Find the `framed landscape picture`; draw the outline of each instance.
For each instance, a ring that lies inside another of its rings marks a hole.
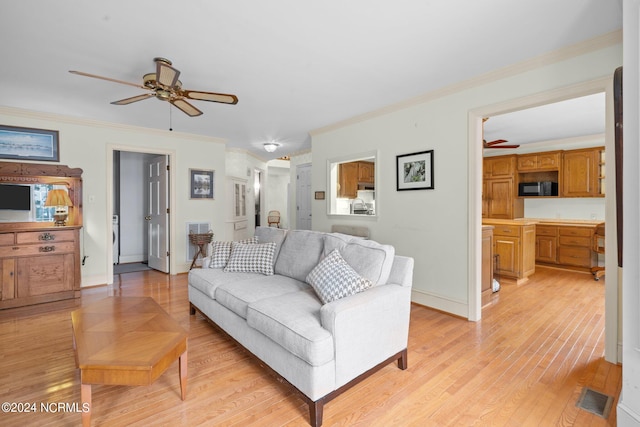
[[[214,171],[210,170],[204,170],[190,169],[190,199],[214,199]]]
[[[434,150],[424,151],[396,156],[397,162],[396,169],[397,187],[397,191],[412,190],[434,189]]]
[[[0,125],[0,158],[5,159],[35,160],[40,161],[59,161],[59,148],[58,131],[50,130],[26,128]]]

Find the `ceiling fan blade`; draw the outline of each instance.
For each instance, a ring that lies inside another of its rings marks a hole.
[[[492,141],[488,142],[485,142],[485,145],[488,146],[493,146],[499,144],[501,144],[509,141],[503,139],[499,139],[497,140]]]
[[[139,88],[146,89],[148,89],[146,87],[139,84],[132,83],[124,81],[106,77],[101,76],[83,72],[80,71],[70,70],[69,73],[87,77],[95,78],[112,82],[128,85]]]
[[[506,149],[513,148],[517,148],[521,146],[519,145],[502,145],[498,146],[491,146],[487,148],[493,148],[500,149],[504,148]]]
[[[231,104],[237,104],[238,99],[235,95],[218,93],[186,90],[181,91],[182,96],[190,99],[222,103]]]
[[[179,98],[168,101],[176,107],[181,110],[188,115],[192,117],[198,116],[204,113],[183,99]]]
[[[130,104],[134,102],[140,101],[154,96],[156,95],[152,93],[148,93],[146,94],[139,95],[132,97],[128,98],[117,101],[111,102],[111,104],[118,105],[125,105]]]
[[[156,60],[157,68],[156,74],[156,78],[157,82],[165,86],[170,87],[175,86],[178,81],[178,78],[181,72],[173,67],[168,63],[161,60]]]

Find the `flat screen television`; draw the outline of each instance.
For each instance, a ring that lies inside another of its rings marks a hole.
[[[31,187],[28,185],[0,184],[0,210],[6,210],[29,211],[31,210]]]

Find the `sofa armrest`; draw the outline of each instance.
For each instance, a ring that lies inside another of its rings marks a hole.
[[[334,343],[336,374],[336,385],[340,386],[407,347],[410,310],[411,287],[397,284],[388,284],[374,287],[362,292],[324,305],[320,311],[322,326],[332,334]]]

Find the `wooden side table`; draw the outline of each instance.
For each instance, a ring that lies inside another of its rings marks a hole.
[[[212,233],[199,233],[197,234],[193,233],[189,235],[190,243],[197,245],[198,249],[194,255],[191,266],[190,265],[190,270],[194,267],[200,254],[203,258],[206,257],[206,246],[212,241],[214,234]]]

